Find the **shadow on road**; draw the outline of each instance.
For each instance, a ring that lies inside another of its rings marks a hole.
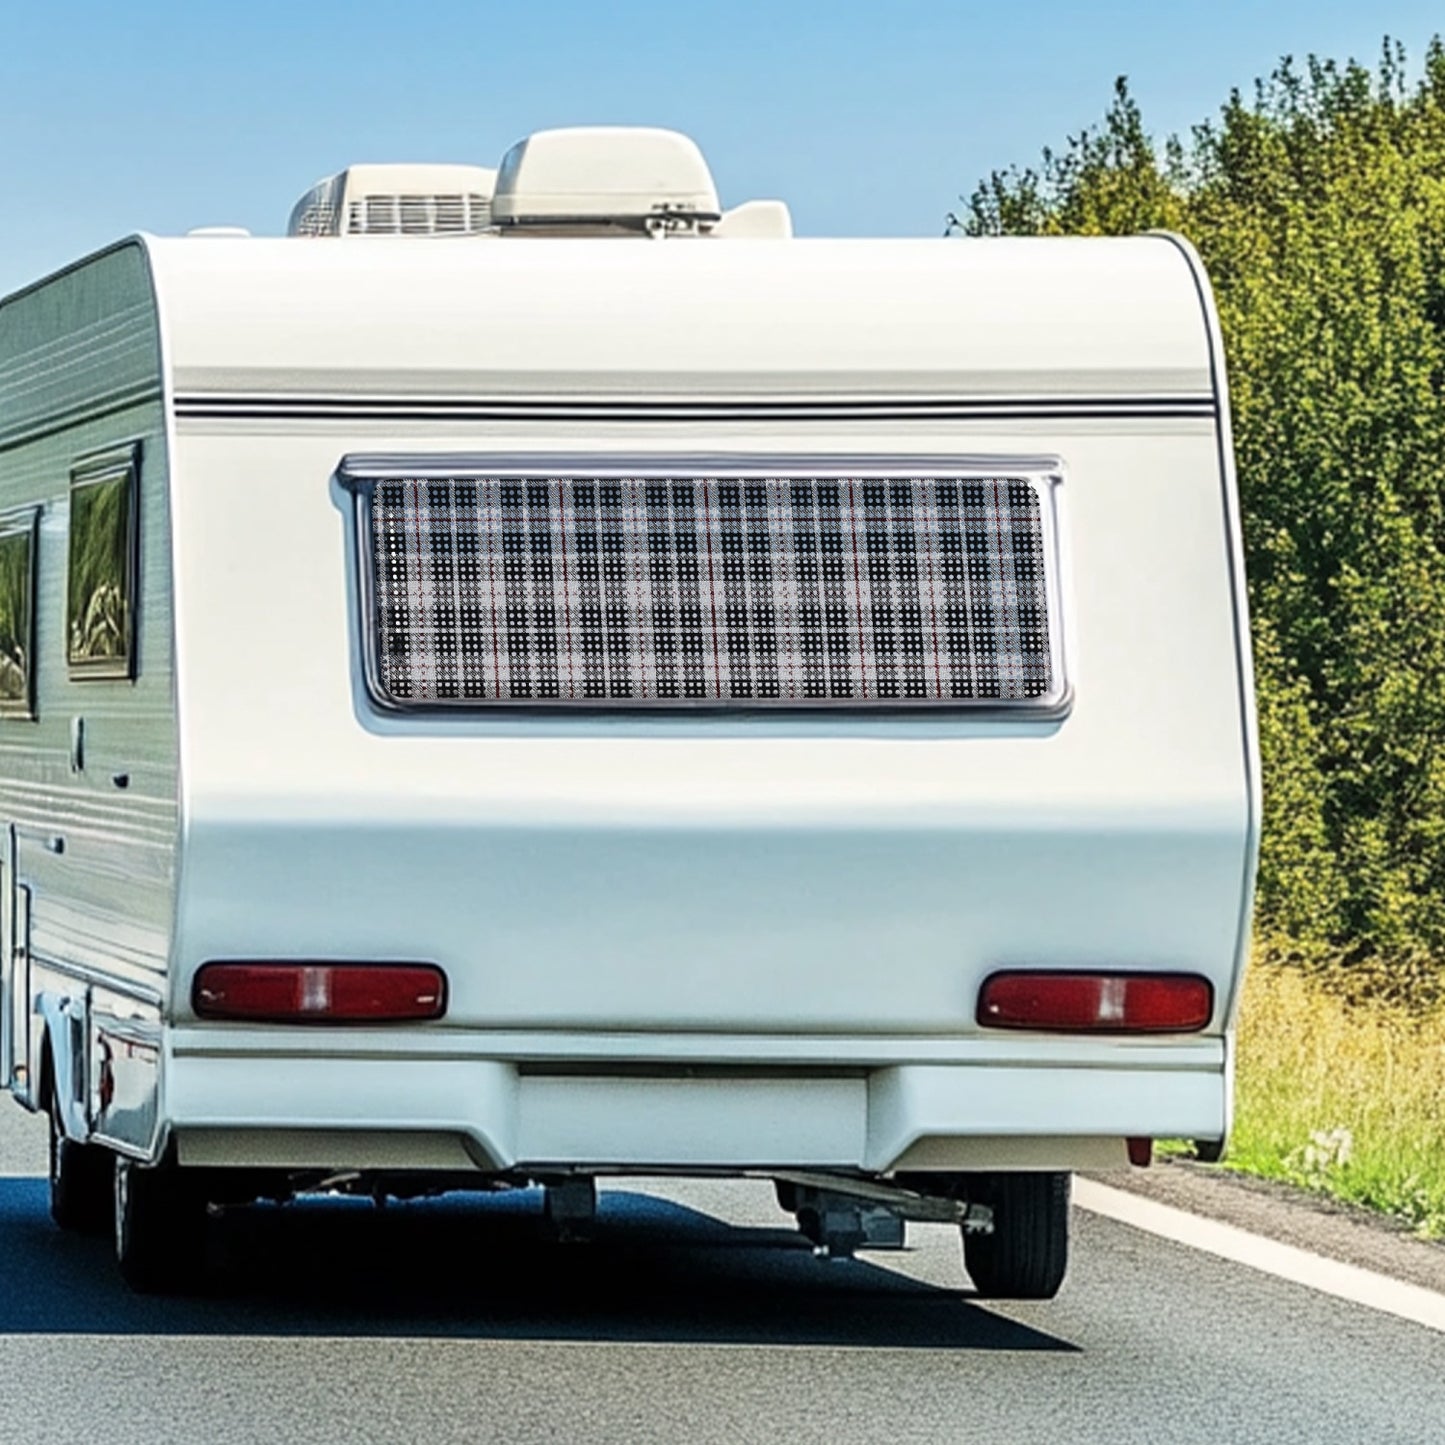
[[[212,1221],[207,1289],[201,1297],[165,1300],[135,1296],[118,1280],[109,1243],[62,1234],[49,1222],[45,1180],[3,1179],[0,1187],[0,1334],[44,1333],[404,1336],[546,1340],[833,1345],[857,1347],[1072,1351],[1073,1345],[969,1303],[966,1293],[939,1289],[860,1261],[820,1261],[791,1229],[738,1228],[671,1202],[624,1191],[603,1192],[594,1240],[585,1244],[558,1244],[542,1221],[540,1191],[454,1196],[378,1209],[364,1200],[322,1199],[237,1210]]]

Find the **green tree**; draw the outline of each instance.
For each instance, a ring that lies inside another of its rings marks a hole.
[[[1229,365],[1250,585],[1266,798],[1257,923],[1262,946],[1279,955],[1346,968],[1353,985],[1413,994],[1445,989],[1445,405],[1445,48],[1435,39],[1418,83],[1408,84],[1403,49],[1387,41],[1377,69],[1308,58],[1302,69],[1287,58],[1247,101],[1237,92],[1187,139],[1156,147],[1122,78],[1103,124],[1044,154],[1040,168],[993,173],[950,223],[963,234],[1120,234],[1162,227],[1186,233],[1200,249],[1216,291]]]

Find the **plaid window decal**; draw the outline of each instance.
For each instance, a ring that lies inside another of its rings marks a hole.
[[[376,687],[394,705],[517,703],[613,706],[902,706],[1039,702],[1056,693],[1041,488],[1024,478],[497,477],[375,480],[369,498]]]

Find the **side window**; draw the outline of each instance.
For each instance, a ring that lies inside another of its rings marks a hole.
[[[36,717],[34,663],[36,539],[38,512],[33,509],[0,517],[0,716],[26,718]]]
[[[71,477],[66,632],[68,669],[72,680],[135,677],[136,552],[139,448],[127,447],[80,461]]]

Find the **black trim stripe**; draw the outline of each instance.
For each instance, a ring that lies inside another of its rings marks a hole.
[[[683,400],[618,398],[601,401],[528,399],[181,394],[174,399],[177,418],[204,420],[350,420],[475,422],[520,420],[645,422],[735,420],[972,420],[1140,418],[1217,418],[1215,397],[1207,394],[1127,397],[909,398],[861,400],[795,399]]]

